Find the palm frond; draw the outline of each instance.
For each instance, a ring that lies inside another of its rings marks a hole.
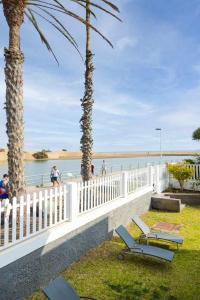
[[[52,48],[50,44],[41,29],[36,18],[36,16],[43,20],[47,22],[63,36],[78,52],[81,57],[82,57],[75,39],[70,33],[57,16],[57,14],[63,14],[69,16],[92,29],[95,32],[102,38],[112,47],[113,46],[109,39],[101,33],[99,29],[98,29],[89,22],[74,12],[70,10],[61,2],[63,0],[25,0],[26,9],[25,14],[28,19],[32,24],[38,33],[42,41],[47,48],[51,53],[55,59],[58,64],[58,61]],[[110,9],[104,8],[101,4],[97,4],[92,0],[90,2],[90,7],[98,9],[120,21],[122,20],[109,9],[119,12],[118,6],[107,0],[100,0],[103,4],[107,5]],[[86,10],[87,0],[67,0],[77,4]],[[96,19],[96,14],[94,13],[93,9],[89,8],[90,14]],[[4,1],[0,0],[0,5]]]
[[[98,4],[91,2],[90,1],[90,6],[92,6],[99,9],[100,10],[110,15],[119,21],[122,22],[122,20],[117,16],[116,15],[105,8],[101,6]],[[86,0],[69,0],[76,3],[80,5],[82,3],[80,2],[86,3]],[[91,11],[90,9],[89,12]]]
[[[111,12],[99,5],[94,3],[91,3],[89,4],[97,8],[106,13],[110,15],[119,21],[122,22],[122,20],[117,16]]]
[[[57,8],[61,8],[60,6],[47,2],[43,0],[32,0],[30,1],[31,0],[27,1],[27,4],[30,4],[31,2],[35,2],[36,5],[36,3],[41,4],[39,3],[44,4]],[[89,10],[90,14],[96,19],[97,18],[95,14],[92,10]],[[85,5],[80,2],[79,4],[78,2],[79,5],[85,9],[86,9],[86,5]],[[76,3],[77,3],[77,0],[69,0]],[[51,0],[53,1],[55,0]]]
[[[68,10],[64,7],[60,1],[56,0],[51,0],[55,2],[60,6],[61,6],[63,10],[65,13],[66,14],[82,23],[83,24],[88,26],[99,35],[113,48],[113,46],[111,42],[95,27],[90,23],[89,23],[84,19],[78,15],[73,12]]]
[[[100,0],[109,6],[114,10],[118,12],[120,12],[118,7],[116,5],[109,1],[105,0]]]
[[[62,24],[61,28],[51,21],[36,11],[32,9],[29,10],[34,14],[35,14],[50,24],[64,36],[76,50],[77,50],[81,57],[82,58],[81,54],[78,48],[76,41],[74,42],[69,36],[67,32],[66,34],[66,30],[65,28]],[[53,16],[52,14],[52,18],[57,19]],[[63,28],[64,28],[65,29],[61,29]]]
[[[119,13],[120,12],[118,7],[116,5],[109,1],[105,0],[99,0],[101,1],[117,12]],[[81,3],[79,2],[83,2],[86,3],[87,0],[69,0],[75,2],[79,4]],[[97,4],[92,1],[90,1],[90,5]]]
[[[54,22],[53,22],[33,9],[29,9],[32,13],[33,16],[34,14],[38,16],[50,24],[66,38],[70,43],[77,51],[81,57],[82,59],[82,56],[78,48],[78,46],[76,42],[72,36],[70,35],[69,34],[65,27],[60,22],[56,17],[43,9],[41,10],[43,11],[50,16],[56,21]],[[60,27],[56,25],[57,22],[60,26]]]
[[[63,29],[70,39],[74,44],[74,45],[78,47],[78,45],[76,41],[66,28],[55,16],[48,11],[42,8],[38,8],[48,15],[53,19],[55,20],[55,22],[59,24],[62,29]]]
[[[27,9],[27,11],[25,11],[25,14],[32,24],[38,33],[40,37],[42,42],[44,43],[46,47],[52,54],[58,65],[59,65],[59,63],[54,52],[51,47],[45,36],[42,31],[41,31],[35,18],[30,9]]]

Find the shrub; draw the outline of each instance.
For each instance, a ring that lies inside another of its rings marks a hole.
[[[200,164],[200,155],[196,154],[195,159],[189,159],[189,158],[184,160],[184,163],[187,164]]]
[[[189,169],[186,165],[182,164],[171,164],[167,165],[168,170],[170,174],[172,174],[175,179],[179,182],[181,191],[183,191],[184,187],[184,183],[193,176],[193,169]]]
[[[200,164],[200,155],[196,155],[196,164]]]
[[[46,152],[44,151],[40,151],[42,152],[37,152],[33,154],[33,157],[36,159],[48,159],[48,156]]]
[[[0,147],[0,152],[5,152],[5,149],[1,148]]]
[[[66,152],[68,150],[66,149],[62,149],[63,152]]]
[[[185,159],[184,162],[186,164],[195,164],[195,161],[191,159]]]

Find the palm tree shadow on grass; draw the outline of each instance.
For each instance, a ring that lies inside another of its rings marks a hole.
[[[138,281],[134,281],[133,283],[129,284],[123,284],[125,283],[120,284],[116,284],[108,282],[104,282],[115,294],[115,299],[118,300],[122,300],[120,299],[127,300],[141,300],[145,298],[143,297],[147,297],[152,300],[163,299],[163,297],[168,300],[177,300],[177,298],[169,293],[169,289],[166,285],[160,285],[160,286],[156,288],[150,289],[145,285],[145,283]],[[167,295],[168,292],[169,294]]]

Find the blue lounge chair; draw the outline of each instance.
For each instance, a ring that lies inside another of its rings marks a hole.
[[[134,239],[123,225],[121,225],[116,229],[115,230],[122,240],[123,240],[127,247],[121,251],[119,255],[119,259],[123,259],[124,258],[124,254],[133,254],[142,255],[146,256],[153,257],[166,261],[171,262],[173,258],[174,254],[174,252],[160,248],[152,246],[146,245],[138,244]]]
[[[86,299],[95,300],[97,299],[91,298],[78,296],[78,295],[75,291],[70,285],[70,284],[65,281],[63,277],[58,277],[49,284],[49,286],[43,289],[44,294],[46,295],[49,300],[75,300]]]
[[[177,244],[177,247],[183,243],[184,239],[183,237],[174,235],[168,234],[164,232],[154,232],[142,221],[140,217],[136,215],[137,216],[132,217],[132,221],[139,227],[142,232],[141,236],[140,236],[139,240],[144,239],[146,239],[147,242],[147,244],[150,239],[157,240],[161,240]]]

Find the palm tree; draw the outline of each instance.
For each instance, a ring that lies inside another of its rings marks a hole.
[[[90,0],[87,0],[86,7],[86,23],[87,21],[86,30],[86,55],[85,64],[86,68],[85,73],[85,91],[83,99],[81,99],[81,104],[83,112],[83,115],[80,121],[81,122],[82,136],[81,140],[82,162],[82,176],[84,181],[88,181],[91,177],[92,154],[93,143],[92,132],[92,109],[94,101],[93,100],[93,73],[94,69],[92,61],[92,53],[90,47],[90,29],[88,25],[90,22],[90,11],[89,13],[90,5]]]
[[[91,26],[90,18],[91,12],[90,7],[92,5],[98,8],[111,15],[117,19],[121,21],[118,17],[111,12],[104,8],[98,5],[94,4],[89,0],[86,0],[86,53],[85,64],[86,68],[85,73],[85,90],[83,99],[81,99],[81,103],[83,114],[80,121],[82,134],[81,140],[82,162],[81,166],[81,170],[83,181],[87,181],[92,178],[91,173],[92,157],[93,149],[92,126],[92,112],[94,100],[93,99],[93,74],[94,68],[92,60],[93,56],[91,49],[90,24]],[[119,12],[118,8],[112,3],[107,1],[101,0],[111,7],[115,11]],[[109,45],[113,47],[109,40],[105,40],[109,43]],[[103,36],[104,39],[106,38]]]
[[[41,18],[50,24],[64,36],[75,48],[79,53],[78,45],[72,36],[56,15],[59,13],[64,14],[73,18],[86,25],[86,21],[75,13],[67,9],[59,0],[2,0],[0,2],[3,6],[4,15],[6,19],[9,29],[9,45],[8,49],[5,49],[5,70],[6,92],[6,101],[5,105],[7,121],[6,126],[8,138],[8,171],[10,179],[10,197],[23,192],[25,188],[24,175],[24,162],[23,157],[24,139],[23,104],[23,71],[24,55],[20,46],[20,30],[26,16],[39,34],[42,41],[57,61],[57,59],[52,49],[45,36],[41,30],[38,24],[37,18]],[[85,9],[85,0],[67,0],[78,4]],[[102,36],[100,32],[94,27],[91,24],[90,27]],[[95,14],[91,11],[93,15]]]
[[[200,127],[198,128],[193,132],[192,136],[193,140],[200,141]]]

